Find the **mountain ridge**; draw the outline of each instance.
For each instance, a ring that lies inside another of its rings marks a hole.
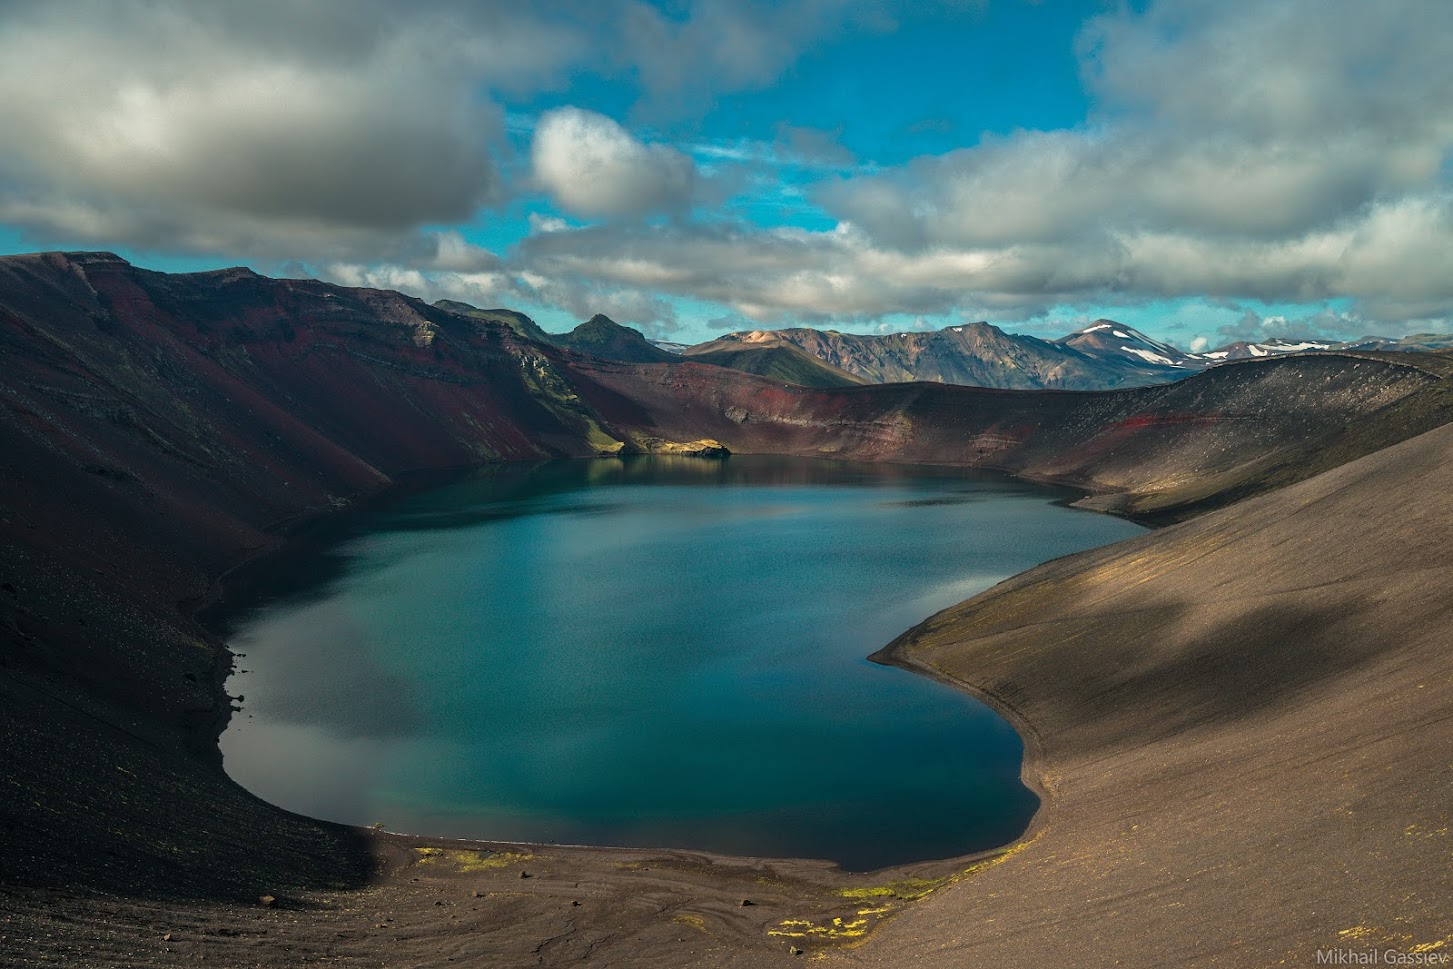
[[[686,356],[707,356],[729,350],[790,345],[874,384],[922,380],[1009,389],[1056,389],[1097,390],[1167,383],[1226,362],[1296,353],[1374,350],[1423,352],[1453,347],[1453,335],[1425,334],[1400,338],[1366,337],[1352,341],[1270,339],[1262,341],[1236,341],[1215,349],[1197,352],[1186,351],[1113,320],[1101,319],[1054,341],[1009,332],[985,322],[952,325],[936,331],[909,331],[885,334],[852,334],[832,329],[792,328],[733,332],[678,351]]]
[[[1453,348],[1453,334],[1417,334],[1398,339],[1370,336],[1351,341],[1271,339],[1260,341],[1237,340],[1215,349],[1192,352],[1152,338],[1127,325],[1103,317],[1054,341],[1010,332],[984,321],[947,326],[939,330],[865,334],[805,327],[731,332],[694,345],[649,340],[638,330],[598,314],[566,334],[548,334],[524,314],[511,310],[482,310],[459,301],[439,300],[434,306],[474,318],[506,323],[526,338],[599,357],[627,362],[664,362],[684,358],[815,386],[845,385],[844,376],[873,384],[924,381],[1007,389],[1100,390],[1167,383],[1223,363],[1295,353],[1372,350],[1421,352]],[[827,370],[809,365],[797,352],[822,363]]]
[[[798,328],[730,334],[683,351],[686,356],[750,346],[791,345],[838,368],[875,383],[927,381],[1009,389],[1099,389],[1166,380],[1157,368],[1098,359],[1071,347],[1029,336],[1011,335],[987,322],[954,325],[937,331],[858,335],[829,330]]]
[[[519,311],[504,309],[482,309],[463,302],[445,299],[436,301],[433,306],[457,315],[484,321],[503,323],[520,335],[535,342],[609,359],[631,362],[668,362],[676,359],[677,355],[654,345],[637,329],[619,324],[603,314],[596,314],[567,333],[549,334],[532,319]]]

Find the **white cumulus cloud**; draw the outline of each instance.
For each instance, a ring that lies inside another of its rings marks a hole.
[[[531,157],[536,180],[562,207],[575,214],[591,217],[635,217],[658,213],[682,213],[690,208],[696,173],[689,157],[666,145],[642,143],[609,117],[569,106],[545,113],[535,128]]]

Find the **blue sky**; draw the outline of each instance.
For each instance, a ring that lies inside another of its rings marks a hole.
[[[1183,346],[1219,345],[1232,339],[1448,330],[1453,299],[1453,70],[1443,44],[1453,33],[1453,5],[1439,0],[1163,0],[1143,3],[944,0],[925,3],[564,0],[536,3],[261,0],[244,11],[179,0],[53,0],[0,8],[0,126],[0,251],[105,247],[153,269],[190,270],[231,265],[522,309],[557,331],[600,311],[661,337],[695,343],[727,330],[810,324],[871,333],[987,319],[1011,330],[1055,337],[1106,315]]]

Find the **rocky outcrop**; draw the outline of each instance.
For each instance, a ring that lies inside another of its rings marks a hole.
[[[650,438],[637,438],[621,450],[621,454],[642,454],[716,458],[730,457],[731,451],[719,442],[708,438],[687,442],[666,441]]]

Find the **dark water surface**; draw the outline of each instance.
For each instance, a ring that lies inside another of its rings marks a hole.
[[[244,786],[275,804],[318,817],[422,834],[524,841],[697,848],[748,854],[831,858],[854,870],[962,853],[1006,843],[1024,830],[1037,801],[1018,781],[1022,747],[1011,727],[977,700],[922,677],[868,663],[864,657],[927,616],[1043,560],[1137,534],[1134,524],[1055,505],[1064,493],[959,471],[738,456],[723,461],[658,458],[569,462],[491,473],[396,501],[354,524],[351,536],[288,570],[297,585],[233,618],[230,644],[246,656],[228,689],[247,698],[221,742],[227,771]]]

